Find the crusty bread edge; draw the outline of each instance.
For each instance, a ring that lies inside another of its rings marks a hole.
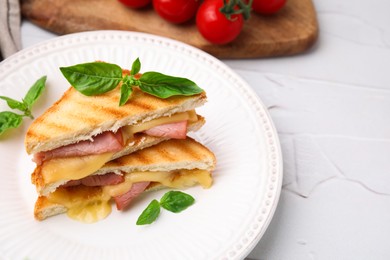
[[[50,202],[47,197],[40,196],[37,200],[34,207],[34,215],[35,219],[41,221],[51,216],[62,214],[67,212],[68,209],[64,206],[60,204]]]
[[[184,161],[179,163],[160,163],[155,165],[141,166],[129,166],[131,167],[122,166],[119,168],[107,168],[98,170],[95,174],[99,174],[100,175],[113,172],[117,174],[122,174],[122,172],[151,171],[162,171],[166,172],[173,171],[179,169],[183,169],[190,170],[195,169],[206,170],[210,171],[214,170],[215,162],[214,158],[208,158],[208,160],[204,160],[196,162],[188,162]]]

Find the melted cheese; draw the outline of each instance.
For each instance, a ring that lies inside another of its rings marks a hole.
[[[111,212],[110,197],[105,195],[102,191],[102,187],[88,187],[79,185],[81,186],[70,188],[60,188],[58,189],[47,197],[50,202],[56,204],[62,205],[68,209],[67,214],[70,218],[86,223],[91,223],[96,222],[108,216]]]
[[[135,172],[126,174],[124,182],[117,185],[113,185],[102,187],[89,187],[81,185],[67,188],[59,188],[47,197],[51,203],[62,205],[68,209],[67,214],[69,217],[78,221],[86,223],[92,223],[103,219],[111,213],[111,207],[110,200],[111,198],[122,194],[128,191],[133,183],[146,181],[150,181],[155,183],[159,183],[165,186],[173,188],[184,188],[193,186],[199,183],[203,188],[209,188],[212,183],[212,178],[210,172],[203,170],[179,170],[181,171],[169,172]]]
[[[101,154],[84,156],[67,158],[56,158],[45,162],[41,169],[41,173],[46,184],[47,183],[51,183],[63,180],[78,180],[85,177],[98,170],[107,162],[112,158],[113,153],[105,153]],[[198,120],[195,110],[192,110],[187,112],[179,113],[169,116],[155,119],[147,122],[132,126],[127,126],[123,127],[122,133],[125,140],[132,138],[133,134],[139,132],[146,130],[159,125],[177,122],[187,120],[193,122]]]
[[[164,186],[171,188],[176,188],[181,189],[193,186],[199,184],[204,188],[209,188],[212,184],[212,178],[210,172],[203,170],[199,170],[183,170],[171,172],[157,171],[159,172],[151,171],[137,172],[133,172],[125,174],[125,181],[119,184],[106,186],[103,188],[103,192],[108,196],[114,197],[123,194],[128,191],[131,187],[133,183],[141,182],[145,182],[145,181],[158,183]]]
[[[195,110],[179,113],[169,116],[157,118],[143,123],[140,123],[136,125],[125,126],[122,128],[122,132],[125,138],[125,140],[127,140],[132,137],[135,133],[138,133],[152,128],[161,125],[165,124],[178,122],[186,120],[190,122],[194,122],[198,120]]]
[[[111,205],[108,201],[98,200],[97,200],[92,202],[85,205],[81,205],[77,207],[70,208],[67,212],[68,217],[69,217],[75,220],[86,223],[93,223],[103,219],[107,217],[111,212]]]
[[[55,182],[61,180],[77,180],[87,176],[96,171],[100,169],[105,163],[111,159],[114,153],[111,152],[101,154],[85,156],[65,158],[55,158],[45,162],[41,170],[41,173],[46,183],[50,183]]]
[[[107,162],[111,159],[114,153],[109,152],[103,154],[65,158],[57,158],[46,161],[41,169],[41,173],[46,184],[47,183],[53,183],[62,180],[77,180],[85,177],[98,170]],[[179,113],[169,116],[155,119],[147,122],[132,126],[126,126],[122,128],[122,132],[124,140],[132,138],[133,134],[139,132],[149,129],[158,125],[188,120],[190,123],[198,120],[195,110]]]

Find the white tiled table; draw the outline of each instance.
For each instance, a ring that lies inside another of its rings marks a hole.
[[[390,259],[390,1],[384,0],[359,1],[347,0],[315,0],[320,28],[319,42],[307,53],[291,57],[245,60],[223,60],[226,64],[243,77],[255,90],[269,109],[280,137],[284,159],[284,180],[280,201],[271,225],[259,243],[249,255],[250,259],[295,259],[299,260],[320,259]],[[22,27],[23,48],[56,36],[25,21]]]

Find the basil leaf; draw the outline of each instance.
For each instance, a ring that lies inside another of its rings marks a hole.
[[[47,77],[45,76],[42,77],[36,81],[26,94],[23,100],[23,103],[29,108],[27,109],[31,109],[32,106],[41,95],[43,92],[45,88],[45,85]]]
[[[179,95],[189,96],[203,92],[203,90],[192,81],[188,79],[166,75],[156,72],[146,72],[139,78],[141,90],[150,94],[156,96],[160,98],[167,98],[172,96]]]
[[[138,225],[143,225],[150,224],[156,220],[160,213],[160,205],[158,201],[154,199],[141,214],[138,219],[136,223]]]
[[[122,69],[117,65],[108,63],[98,62],[88,63],[80,64],[68,67],[61,67],[60,69],[62,73],[71,85],[77,90],[83,94],[89,96],[102,94],[107,92],[113,89],[121,82],[122,78]]]
[[[129,82],[123,82],[122,87],[121,85],[121,90],[119,106],[123,106],[128,100],[132,92],[133,91],[132,86]]]
[[[161,198],[160,203],[163,208],[169,211],[176,213],[180,212],[192,205],[195,201],[195,199],[191,196],[185,193],[178,191],[169,191]]]
[[[11,128],[16,128],[20,126],[21,125],[23,116],[9,111],[2,111],[4,112],[0,112],[0,135],[4,133],[7,130]]]
[[[135,75],[140,72],[141,66],[141,64],[139,58],[138,58],[133,62],[131,70],[130,75]]]
[[[28,109],[27,105],[24,103],[8,97],[2,96],[0,96],[0,99],[2,99],[6,101],[8,105],[11,109],[17,109],[24,112],[25,111],[29,110]]]

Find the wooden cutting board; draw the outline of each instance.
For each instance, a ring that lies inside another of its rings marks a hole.
[[[250,19],[245,22],[244,29],[236,40],[226,45],[215,45],[208,42],[199,34],[194,21],[181,25],[177,25],[167,22],[158,16],[151,6],[142,10],[134,10],[126,7],[116,0],[21,0],[21,8],[23,16],[39,26],[60,35],[69,33],[96,30],[123,30],[144,32],[171,38],[184,42],[199,48],[219,58],[253,58],[292,55],[305,51],[315,43],[318,35],[318,26],[315,9],[311,0],[289,0],[284,8],[274,16],[261,16],[253,13]]]

